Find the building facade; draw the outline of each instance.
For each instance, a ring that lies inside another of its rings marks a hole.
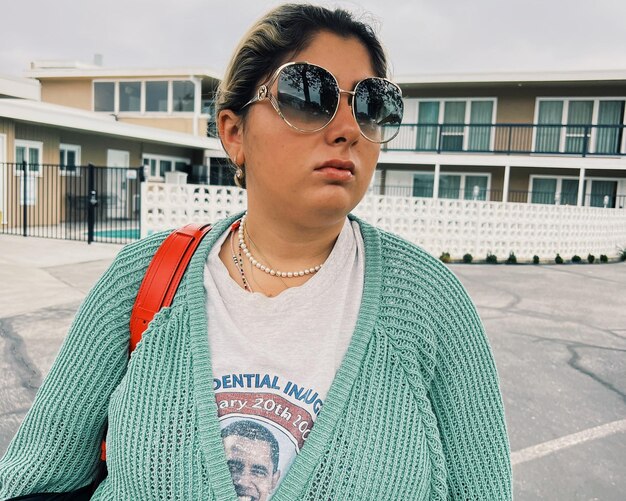
[[[405,97],[405,113],[401,132],[383,149],[373,189],[378,193],[436,198],[465,199],[622,208],[626,206],[626,148],[625,127],[626,71],[607,71],[540,74],[488,74],[398,78]]]

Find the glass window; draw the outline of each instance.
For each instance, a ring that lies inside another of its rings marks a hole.
[[[28,174],[35,174],[40,172],[40,151],[41,147],[35,143],[27,142],[22,142],[26,144],[20,144],[16,141],[15,151],[16,171],[22,171],[26,170]]]
[[[583,153],[589,151],[588,141],[591,130],[589,126],[592,122],[592,117],[594,101],[570,101],[568,108],[568,117],[567,122],[565,151],[568,153]],[[572,125],[586,125],[587,127],[576,126],[572,127]]]
[[[462,176],[458,175],[440,174],[439,189],[439,198],[450,199],[458,199],[460,194],[461,181],[461,177]]]
[[[535,151],[545,153],[558,152],[560,140],[562,116],[563,112],[563,101],[540,101],[538,112],[538,122],[536,138],[536,144]]]
[[[59,148],[59,162],[61,174],[75,174],[79,171],[78,167],[80,164],[80,146],[68,145],[61,144]]]
[[[119,82],[119,112],[139,112],[141,109],[141,82]]]
[[[164,177],[166,172],[168,172],[172,171],[172,162],[168,160],[162,160],[164,159],[160,160],[159,169],[159,173],[160,177]]]
[[[94,111],[115,112],[115,82],[96,82],[94,85]]]
[[[146,112],[168,112],[168,82],[162,81],[148,81],[146,84]]]
[[[481,126],[476,124],[491,124],[493,109],[493,101],[471,101],[470,118],[469,138],[468,149],[471,151],[488,151],[490,146],[491,126]]]
[[[601,125],[597,129],[595,152],[603,154],[617,154],[620,150],[621,128],[624,118],[624,101],[600,101],[598,113],[598,125]]]
[[[560,205],[577,205],[579,180],[575,179],[563,179],[562,182],[560,198]]]
[[[443,124],[456,124],[449,126],[442,126],[442,140],[441,149],[444,151],[459,151],[463,150],[464,130],[465,114],[466,105],[465,101],[450,101],[445,103]]]
[[[534,178],[532,184],[531,203],[548,204],[555,205],[557,178]]]
[[[604,207],[615,208],[617,189],[617,181],[592,180],[591,185],[591,191],[590,206],[597,207]]]
[[[465,177],[464,194],[464,198],[467,200],[487,200],[487,195],[488,177],[483,175],[469,175]]]
[[[417,150],[424,150],[429,151],[436,150],[437,146],[438,127],[439,115],[439,102],[435,101],[425,102],[419,102],[418,118],[417,141]]]
[[[413,197],[422,197],[433,198],[434,174],[422,173],[414,174],[413,185]]]
[[[194,101],[195,91],[193,82],[189,81],[173,81],[173,111],[184,112],[194,112]]]

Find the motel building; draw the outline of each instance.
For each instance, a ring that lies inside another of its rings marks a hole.
[[[395,77],[404,94],[405,114],[399,135],[384,147],[367,197],[354,212],[425,247],[432,254],[449,251],[457,258],[470,251],[477,256],[496,251],[501,255],[515,252],[524,257],[593,252],[614,254],[626,244],[626,140],[625,136],[626,70],[600,71],[423,75]],[[88,186],[69,189],[69,181],[88,177],[87,164],[107,169],[95,170],[102,179],[98,191],[98,217],[109,220],[132,219],[142,235],[177,225],[187,219],[215,219],[245,206],[245,196],[232,187],[232,172],[215,132],[214,97],[221,75],[207,68],[116,69],[103,67],[98,57],[93,64],[62,61],[34,61],[22,78],[0,78],[0,208],[4,230],[38,219],[38,225],[64,222],[70,204],[73,211],[88,204]],[[64,179],[65,193],[46,196],[46,179]],[[136,171],[124,173],[110,169],[117,166]]]
[[[626,141],[625,134],[626,70],[566,72],[467,74],[397,77],[405,98],[405,110],[402,128],[397,137],[385,147],[376,174],[375,187],[376,193],[409,195],[420,197],[620,208],[626,206]]]

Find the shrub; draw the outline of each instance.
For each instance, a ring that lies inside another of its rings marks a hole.
[[[608,261],[608,257],[606,255],[602,254],[600,256],[600,262],[603,263],[607,263]]]
[[[563,259],[558,252],[555,258],[555,263],[558,264],[563,264]]]
[[[486,263],[491,264],[497,264],[497,256],[493,254],[489,253],[488,253],[486,257]]]
[[[444,263],[449,263],[451,259],[450,254],[447,252],[443,252],[440,257],[440,260]]]
[[[540,259],[538,255],[534,255],[532,259],[534,265],[535,264],[539,264]]]
[[[595,260],[595,256],[593,254],[589,254],[587,257],[587,260],[589,264],[593,264]]]
[[[472,262],[473,258],[473,257],[471,254],[467,253],[463,255],[463,262],[468,264]]]
[[[580,256],[576,255],[574,255],[571,260],[574,263],[581,263],[582,260]]]
[[[626,247],[619,249],[619,260],[623,262],[624,261],[626,261]]]
[[[507,263],[505,264],[517,264],[517,259],[514,253],[514,252],[511,251],[508,257],[505,262]]]

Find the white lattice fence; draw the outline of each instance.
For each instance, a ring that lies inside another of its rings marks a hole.
[[[436,200],[424,198],[385,196],[368,194],[353,213],[377,226],[397,234],[421,246],[436,257],[443,252],[449,252],[453,259],[459,259],[466,253],[472,254],[475,259],[483,259],[489,251],[501,260],[507,257],[512,250],[520,260],[530,260],[534,254],[544,259],[553,259],[557,252],[566,260],[577,254],[584,258],[589,254],[616,256],[619,248],[626,247],[626,210],[532,204],[450,200]],[[142,236],[161,230],[180,226],[190,221],[197,222],[214,221],[246,209],[245,191],[234,187],[195,185],[177,185],[158,183],[144,183],[142,194]]]

